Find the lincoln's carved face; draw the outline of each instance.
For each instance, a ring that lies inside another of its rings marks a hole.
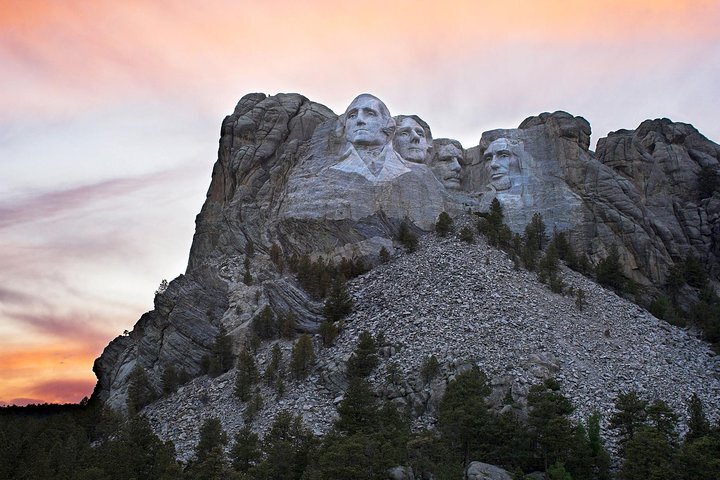
[[[458,147],[451,143],[440,146],[430,165],[431,169],[440,182],[444,185],[446,189],[460,189],[460,180],[461,162],[463,155],[462,151]]]
[[[487,148],[484,153],[484,166],[491,184],[499,191],[508,189],[512,187],[512,182],[510,177],[521,173],[520,160],[513,152],[510,144],[508,140],[503,137],[492,142]]]
[[[387,128],[392,121],[387,108],[380,100],[371,95],[364,94],[357,97],[350,105],[346,111],[345,116],[345,138],[354,145],[359,146],[380,146],[388,143],[389,139]]]
[[[400,155],[404,159],[411,162],[420,163],[424,163],[429,149],[428,140],[425,131],[422,126],[410,117],[402,117],[401,123],[397,126],[393,143],[394,148]]]

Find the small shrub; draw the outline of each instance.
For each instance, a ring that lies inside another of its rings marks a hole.
[[[461,229],[459,236],[460,240],[469,243],[474,243],[475,239],[474,234],[474,232],[472,228],[468,226],[466,226]]]
[[[383,246],[380,251],[379,254],[379,258],[381,263],[387,263],[390,259],[390,255],[387,249]]]
[[[431,355],[424,360],[421,369],[421,377],[424,382],[428,383],[434,379],[440,372],[440,365],[437,359],[434,355]]]
[[[335,323],[328,320],[326,320],[320,324],[318,332],[320,335],[324,346],[327,347],[333,345],[335,340],[339,334],[339,330]]]
[[[293,347],[290,368],[292,373],[295,378],[300,379],[306,378],[315,362],[316,358],[312,340],[308,334],[302,334]]]
[[[417,235],[411,230],[407,222],[403,221],[400,226],[398,231],[397,240],[405,247],[406,251],[412,253],[417,249],[419,242]]]
[[[448,235],[452,231],[453,227],[453,220],[446,212],[442,212],[438,217],[438,219],[435,225],[435,231],[439,236],[444,237]]]

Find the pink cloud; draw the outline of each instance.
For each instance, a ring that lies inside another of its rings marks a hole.
[[[96,382],[89,379],[69,379],[65,380],[53,380],[42,382],[30,387],[30,392],[35,395],[48,401],[55,403],[78,403],[85,395],[89,397],[92,392]]]

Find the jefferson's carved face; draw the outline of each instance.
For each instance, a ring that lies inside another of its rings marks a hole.
[[[387,125],[389,120],[389,114],[386,107],[377,99],[369,95],[361,95],[352,102],[345,114],[345,136],[348,141],[354,145],[371,146],[378,146],[386,144],[389,141],[387,133],[383,130]]]
[[[518,157],[512,151],[509,143],[506,139],[502,138],[496,140],[489,145],[484,153],[484,166],[491,184],[498,190],[506,190],[512,187],[510,176],[516,174],[520,174],[520,165]]]
[[[462,151],[452,144],[446,144],[438,148],[437,153],[430,166],[436,177],[447,189],[460,189],[460,176],[461,166],[460,162],[463,156]]]
[[[400,155],[405,160],[417,163],[424,163],[429,147],[425,132],[422,126],[410,117],[404,117],[401,122],[397,127],[393,143],[394,148]]]

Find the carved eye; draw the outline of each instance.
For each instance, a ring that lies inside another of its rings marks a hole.
[[[399,134],[399,135],[404,136],[408,136],[409,134],[409,132],[405,131],[401,131]]]
[[[420,131],[416,133],[418,134],[417,135],[422,138],[426,137],[425,136],[424,132]]]
[[[353,119],[357,117],[357,112],[353,111],[348,114],[348,118],[351,119]]]
[[[378,115],[377,114],[375,111],[371,110],[368,110],[364,113],[366,113],[366,115],[374,117]]]

